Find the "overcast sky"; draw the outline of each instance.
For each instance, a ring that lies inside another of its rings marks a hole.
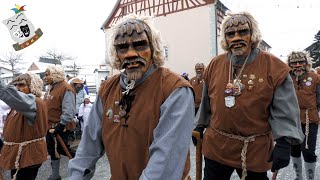
[[[67,54],[76,57],[79,64],[98,64],[103,62],[105,45],[104,33],[100,28],[112,10],[116,0],[96,0],[86,1],[64,0],[0,0],[0,22],[16,14],[11,9],[16,4],[21,5],[25,5],[25,14],[36,28],[41,28],[44,34],[39,40],[29,47],[22,50],[24,59],[30,62],[34,61],[38,61],[38,57],[45,54],[46,50],[53,49]],[[246,10],[252,13],[259,23],[263,38],[272,48],[271,52],[278,56],[286,56],[291,50],[302,50],[311,44],[314,40],[314,36],[320,29],[320,21],[318,20],[320,9],[320,0],[221,0],[230,10],[236,12]],[[1,23],[0,28],[0,58],[5,53],[13,49],[12,44],[15,43],[11,37],[6,26]]]
[[[16,14],[11,9],[17,4],[21,6],[25,4],[25,14],[29,21],[34,25],[35,29],[39,28],[43,31],[43,35],[40,39],[30,46],[22,50],[23,58],[30,62],[37,61],[39,56],[44,55],[47,49],[54,49],[72,56],[77,57],[76,61],[82,64],[98,64],[104,60],[105,38],[104,33],[100,28],[110,13],[116,1],[117,0],[88,0],[84,1],[72,0],[0,0],[0,58],[5,53],[13,49],[12,44],[16,43],[11,37],[7,28],[2,22],[4,20]]]

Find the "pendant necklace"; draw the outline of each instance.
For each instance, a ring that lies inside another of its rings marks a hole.
[[[233,65],[232,60],[230,60],[228,78],[228,82],[226,86],[225,93],[226,94],[225,101],[225,106],[229,108],[233,107],[235,104],[235,96],[239,96],[244,88],[244,86],[241,82],[241,79],[240,79],[245,66],[248,60],[251,53],[249,53],[249,54],[246,58],[240,70],[238,75],[235,75],[235,79],[234,79],[232,84],[231,79],[231,75],[233,75],[233,71],[234,69]]]
[[[129,119],[129,114],[128,114],[131,108],[131,104],[135,96],[134,94],[130,94],[130,90],[132,90],[134,88],[135,82],[134,80],[131,80],[131,82],[127,84],[124,92],[123,93],[120,88],[120,96],[119,109],[119,115],[121,119],[124,118],[124,124],[121,125],[128,128],[127,121],[128,117]]]

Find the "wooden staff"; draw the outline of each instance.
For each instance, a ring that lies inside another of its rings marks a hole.
[[[58,133],[57,135],[56,133],[56,137],[62,147],[69,159],[72,159],[72,157],[69,151],[64,142]]]
[[[196,131],[193,131],[192,134],[192,136],[196,138],[197,142],[196,149],[196,180],[201,180],[202,178],[202,153],[201,155],[202,151],[202,140],[200,136],[200,133]]]
[[[65,152],[69,159],[72,159],[72,157],[69,151],[64,142],[59,134],[56,134],[56,138]],[[50,129],[49,131],[50,133],[54,133],[54,129]]]

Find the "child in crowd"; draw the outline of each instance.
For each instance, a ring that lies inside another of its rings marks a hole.
[[[84,102],[80,105],[79,109],[78,118],[80,122],[81,127],[81,131],[83,131],[83,128],[88,119],[90,111],[92,107],[92,103],[90,102],[90,98],[87,94],[84,99]]]

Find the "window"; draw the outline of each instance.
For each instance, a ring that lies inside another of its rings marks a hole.
[[[166,46],[164,46],[164,60],[167,61],[168,61],[168,47]]]

